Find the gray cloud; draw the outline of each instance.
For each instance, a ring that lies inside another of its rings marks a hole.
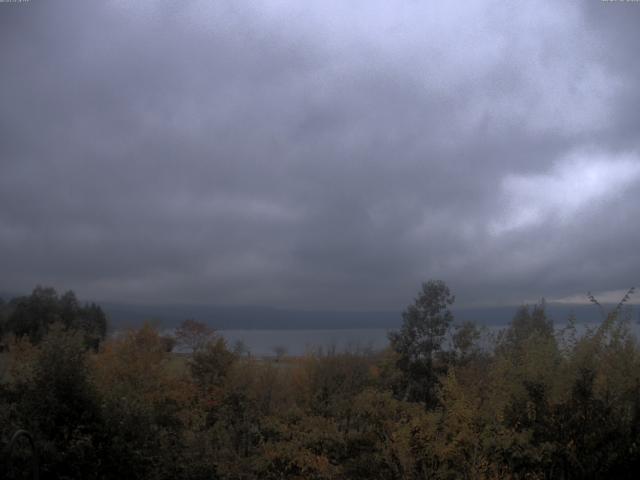
[[[488,1],[459,4],[318,1],[259,4],[236,2],[42,2],[34,0],[26,4],[0,4],[0,106],[0,290],[27,290],[38,282],[76,290],[83,297],[119,301],[252,304],[310,308],[398,309],[410,300],[422,280],[435,277],[448,281],[462,303],[504,303],[624,288],[638,282],[640,136],[638,119],[640,66],[635,58],[640,10],[637,4],[543,2],[530,7]]]

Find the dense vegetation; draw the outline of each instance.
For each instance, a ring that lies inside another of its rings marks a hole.
[[[0,304],[0,325],[4,352],[0,353],[0,433],[5,437],[20,427],[31,431],[39,448],[43,479],[237,479],[632,478],[640,467],[640,350],[621,305],[604,318],[597,328],[580,332],[571,318],[565,329],[557,330],[546,316],[544,304],[518,309],[510,326],[494,338],[470,324],[455,326],[449,307],[455,299],[443,282],[426,282],[414,303],[404,311],[402,329],[391,334],[387,351],[317,351],[302,358],[257,359],[242,351],[231,351],[222,338],[197,321],[185,321],[172,340],[149,325],[105,339],[106,325],[102,311],[95,305],[80,306],[72,292],[59,297],[52,289],[37,288],[32,295]],[[17,460],[10,475],[28,478]],[[188,355],[171,352],[176,342],[193,353]]]

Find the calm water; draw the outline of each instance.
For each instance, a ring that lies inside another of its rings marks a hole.
[[[232,348],[236,342],[242,341],[254,356],[272,356],[276,347],[283,347],[288,355],[302,355],[307,352],[320,348],[325,349],[335,347],[339,352],[348,348],[370,348],[374,350],[384,349],[388,344],[387,329],[328,329],[324,330],[218,330]],[[489,342],[489,338],[506,326],[485,326],[481,344]],[[584,332],[587,327],[595,328],[598,324],[592,323],[584,323],[576,325],[578,333]],[[629,325],[636,338],[640,338],[640,325],[635,322]],[[564,328],[563,324],[556,324],[556,329]]]
[[[382,349],[388,344],[386,329],[334,329],[330,330],[222,330],[218,331],[227,341],[231,348],[238,341],[243,341],[253,355],[260,356],[274,355],[274,348],[283,346],[288,355],[301,355],[310,350],[321,348],[329,348],[334,347],[339,351],[348,348],[371,348],[377,350]]]

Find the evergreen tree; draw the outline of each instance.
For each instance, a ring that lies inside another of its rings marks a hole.
[[[455,300],[448,287],[443,281],[433,280],[422,284],[422,288],[417,298],[403,313],[403,323],[399,332],[390,332],[389,337],[392,347],[398,355],[397,366],[403,373],[403,384],[396,387],[396,393],[406,400],[424,402],[428,407],[433,405],[437,400],[436,389],[438,374],[442,367],[437,356],[442,349],[443,343],[453,320],[453,316],[449,308]]]

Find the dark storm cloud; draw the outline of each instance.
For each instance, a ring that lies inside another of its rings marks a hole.
[[[276,2],[261,4],[234,2],[34,2],[0,5],[0,58],[3,70],[0,97],[0,290],[26,290],[39,282],[76,290],[81,296],[124,301],[240,303],[313,308],[398,308],[410,300],[422,280],[435,277],[447,280],[463,303],[519,302],[545,296],[556,299],[589,290],[615,290],[637,283],[638,201],[640,197],[639,66],[635,59],[640,5],[609,2],[542,3],[533,8],[494,2],[470,2],[464,5],[373,2]]]

